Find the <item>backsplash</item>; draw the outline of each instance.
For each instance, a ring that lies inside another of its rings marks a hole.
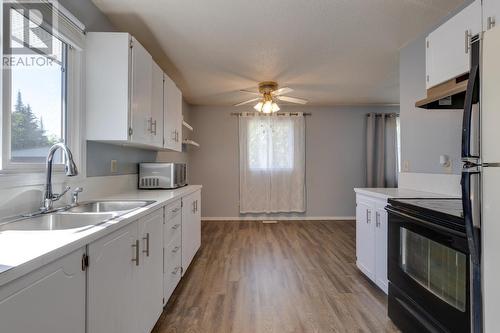
[[[138,174],[138,163],[143,162],[154,162],[156,159],[157,152],[155,151],[109,144],[99,142],[87,141],[87,177],[111,176],[115,175]],[[117,172],[111,172],[111,161],[116,159],[117,167]]]

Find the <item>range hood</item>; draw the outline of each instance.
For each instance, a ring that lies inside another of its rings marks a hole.
[[[430,110],[435,109],[463,109],[464,107],[465,97],[468,83],[469,73],[466,74],[443,83],[427,90],[427,97],[415,103],[416,107]]]

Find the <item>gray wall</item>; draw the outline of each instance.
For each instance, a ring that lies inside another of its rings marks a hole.
[[[461,130],[462,110],[436,110],[428,111],[414,107],[415,102],[426,96],[425,76],[426,72],[425,55],[425,39],[427,32],[400,50],[400,103],[401,139],[402,171],[406,172],[427,173],[460,173],[461,164],[460,159]],[[443,168],[439,163],[439,155],[449,155],[451,162],[451,168]],[[429,32],[453,16],[459,11],[472,2],[472,0],[466,0],[462,6],[446,17],[439,24],[432,28]],[[409,168],[404,169],[405,163]]]
[[[366,114],[370,112],[398,112],[400,108],[388,107],[283,107],[283,111],[292,111],[311,112],[312,116],[306,118],[306,163],[307,209],[305,216],[311,217],[330,216],[355,216],[355,199],[353,188],[365,186],[366,172]],[[191,122],[195,129],[192,137],[201,144],[200,148],[191,150],[189,159],[191,171],[191,184],[203,184],[202,199],[202,217],[239,217],[239,179],[238,118],[229,114],[233,111],[242,111],[231,107],[215,107],[191,106]]]

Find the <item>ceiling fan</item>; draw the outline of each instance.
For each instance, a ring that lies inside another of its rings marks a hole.
[[[254,102],[259,102],[253,107],[256,111],[264,113],[271,113],[279,111],[280,107],[278,106],[277,101],[280,101],[303,105],[307,103],[308,101],[304,99],[286,96],[283,95],[290,93],[294,90],[288,87],[278,88],[277,82],[273,81],[266,81],[259,83],[258,87],[259,91],[258,92],[246,90],[239,90],[243,93],[247,93],[260,96],[234,105],[235,106],[240,106],[248,104]]]

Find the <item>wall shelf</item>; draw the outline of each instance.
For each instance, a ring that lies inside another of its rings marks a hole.
[[[187,122],[183,120],[182,123],[183,126],[191,131],[192,131],[194,130],[192,126],[187,123]]]
[[[196,147],[200,147],[200,144],[192,140],[186,139],[181,142],[186,145],[191,145]]]

